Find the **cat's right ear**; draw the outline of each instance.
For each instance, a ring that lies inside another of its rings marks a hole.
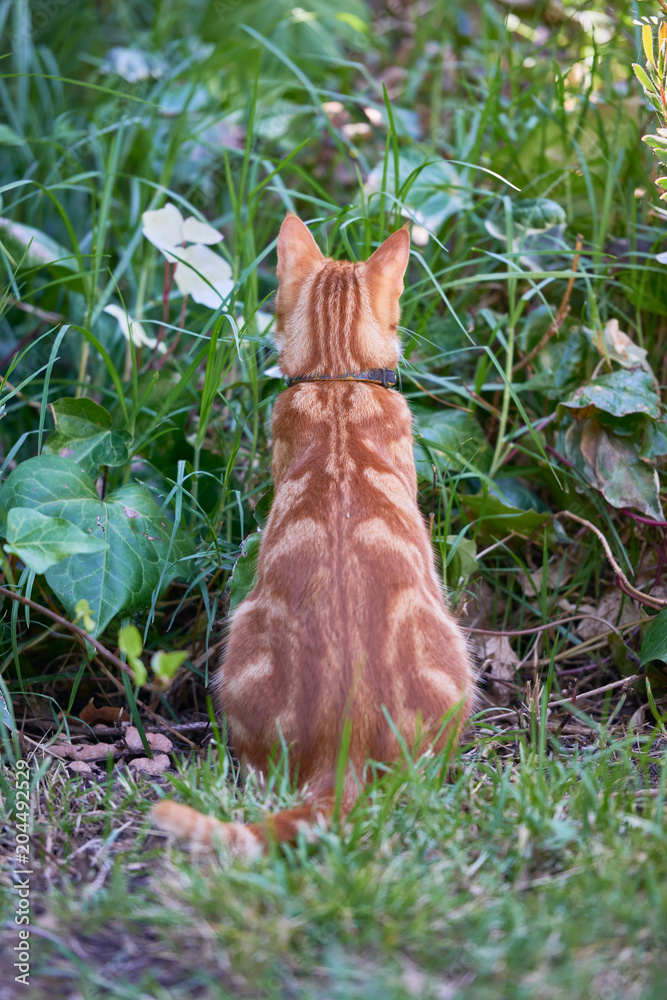
[[[296,215],[290,213],[285,218],[282,224],[277,243],[278,262],[277,269],[277,274],[279,281],[283,281],[287,278],[300,280],[308,274],[314,266],[321,262],[324,258],[307,227]]]

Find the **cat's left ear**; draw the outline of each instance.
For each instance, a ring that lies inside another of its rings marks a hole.
[[[386,239],[366,262],[366,271],[367,281],[375,291],[400,297],[403,290],[404,276],[409,260],[410,237],[407,228],[401,228]]]

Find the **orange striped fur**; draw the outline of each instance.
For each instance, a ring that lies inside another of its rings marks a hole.
[[[361,776],[367,758],[390,763],[400,757],[399,743],[386,719],[383,706],[408,746],[419,739],[440,749],[452,735],[451,726],[442,731],[442,717],[460,704],[454,727],[458,732],[468,716],[473,696],[473,672],[462,633],[446,608],[425,521],[418,507],[410,412],[404,398],[395,390],[361,381],[300,382],[280,393],[273,414],[273,463],[275,499],[261,542],[256,587],[234,612],[226,654],[215,679],[217,698],[227,716],[232,742],[240,760],[265,775],[269,755],[282,736],[289,747],[290,767],[304,793],[305,806],[271,815],[263,825],[224,823],[167,800],[154,807],[157,824],[201,848],[216,841],[243,855],[259,854],[269,840],[288,841],[333,813],[335,773],[343,725],[349,719],[351,734],[342,808],[346,813],[359,795],[354,775]],[[399,301],[409,254],[409,233],[403,228],[389,237],[366,262],[356,264],[324,258],[302,221],[288,214],[278,240],[277,338],[281,369],[286,376],[393,368],[399,360]]]

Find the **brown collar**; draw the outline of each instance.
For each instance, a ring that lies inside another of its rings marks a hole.
[[[322,374],[300,375],[286,378],[288,387],[305,382],[332,381],[352,381],[352,380],[369,382],[381,385],[387,388],[395,386],[397,382],[397,375],[395,370],[382,368],[380,369],[371,369],[355,372],[347,372],[331,375]]]

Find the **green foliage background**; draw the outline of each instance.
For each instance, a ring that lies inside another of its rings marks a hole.
[[[424,512],[431,515],[445,581],[456,601],[486,582],[496,596],[488,627],[555,620],[564,597],[576,606],[605,586],[595,537],[575,541],[551,517],[567,509],[603,528],[619,562],[632,577],[645,546],[662,546],[661,474],[667,442],[660,385],[665,379],[664,211],[657,206],[652,154],[640,140],[655,114],[633,79],[632,61],[646,59],[634,5],[542,5],[509,13],[504,3],[427,4],[423,18],[412,5],[323,4],[305,8],[235,0],[154,5],[15,2],[0,5],[6,48],[0,85],[2,170],[0,248],[5,284],[1,321],[3,524],[14,507],[65,519],[106,546],[95,553],[66,548],[80,543],[70,527],[48,524],[33,561],[35,520],[13,514],[4,571],[9,585],[44,602],[52,591],[69,615],[93,577],[89,601],[97,636],[135,616],[149,646],[167,631],[160,598],[176,576],[181,623],[206,639],[243,539],[255,528],[254,507],[269,486],[270,410],[280,386],[272,337],[275,237],[285,210],[297,210],[329,253],[361,258],[405,218],[413,219],[414,254],[403,299],[403,389],[413,406]],[[227,262],[234,285],[217,310],[180,295],[162,254],[142,234],[142,214],[168,204],[217,226],[225,238],[213,251]],[[548,559],[577,563],[561,586],[544,586],[541,601],[528,601],[519,577],[545,545]],[[4,670],[12,685],[43,671],[23,655],[16,607],[5,633]],[[90,479],[81,497],[55,478],[49,454]],[[117,315],[139,323],[161,349],[128,342]],[[31,496],[29,482],[36,475],[49,497]]]
[[[55,996],[68,981],[96,996],[329,997],[658,998],[664,993],[666,613],[664,609],[667,308],[665,212],[657,164],[664,148],[666,46],[657,33],[663,5],[646,2],[477,1],[315,0],[300,8],[280,0],[0,0],[0,599],[0,729],[8,759],[17,753],[16,719],[36,720],[50,737],[69,727],[90,698],[128,707],[145,743],[146,703],[175,726],[208,676],[222,617],[251,587],[258,535],[270,505],[270,416],[280,390],[272,330],[276,236],[285,211],[298,211],[328,254],[360,260],[407,218],[412,221],[412,255],[403,300],[401,386],[413,409],[420,494],[446,585],[463,621],[494,632],[495,654],[479,645],[482,691],[475,740],[448,784],[443,759],[404,760],[396,770],[379,769],[345,830],[323,833],[313,853],[302,843],[246,869],[184,861],[151,840],[145,815],[154,789],[112,763],[89,783],[32,756],[30,824],[44,882],[41,996]],[[142,233],[142,216],[168,204],[217,228],[225,239],[209,248],[230,270],[232,286],[215,308],[181,295],[163,254]],[[173,781],[173,794],[202,810],[245,820],[295,801],[283,761],[276,762],[266,789],[236,786],[230,757],[211,749]],[[15,822],[13,774],[0,769],[2,838]],[[164,682],[142,687],[142,656],[160,651]]]

